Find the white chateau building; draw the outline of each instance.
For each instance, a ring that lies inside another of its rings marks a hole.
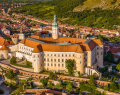
[[[103,67],[103,43],[98,39],[87,39],[69,38],[62,38],[58,37],[59,28],[56,20],[56,15],[54,15],[54,21],[52,24],[52,37],[41,37],[37,35],[32,35],[31,37],[27,38],[25,38],[21,41],[17,45],[16,57],[20,58],[24,58],[31,62],[34,69],[34,72],[39,72],[45,69],[50,71],[57,72],[67,72],[66,65],[65,61],[68,59],[71,59],[75,61],[74,68],[75,68],[74,71],[76,72],[80,71],[79,72],[84,74],[91,75],[95,73],[97,76],[101,76],[101,72],[100,74],[97,70],[97,67]],[[4,47],[5,49],[5,46]]]

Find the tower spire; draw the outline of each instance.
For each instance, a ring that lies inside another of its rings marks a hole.
[[[56,14],[54,14],[54,22],[52,23],[52,27],[58,27],[57,18],[56,19]]]
[[[24,33],[23,32],[23,29],[21,25],[21,29],[20,34]]]
[[[54,22],[57,22],[56,15],[55,13],[54,16]]]

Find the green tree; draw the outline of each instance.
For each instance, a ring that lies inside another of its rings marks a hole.
[[[114,62],[114,56],[111,51],[108,51],[107,60],[109,62]]]
[[[8,37],[4,37],[4,39],[9,40],[11,40],[10,36],[6,36]]]
[[[50,80],[47,86],[49,87],[53,87],[54,85]]]
[[[92,86],[96,85],[95,84],[94,76],[91,76],[89,82],[90,85]]]
[[[16,64],[16,58],[13,56],[10,60],[10,64]]]
[[[117,86],[116,83],[112,82],[111,81],[110,87],[110,91],[114,91],[113,92],[117,90]]]
[[[55,80],[53,79],[55,79],[55,76],[53,72],[49,72],[49,79]]]
[[[13,70],[9,70],[5,75],[8,79],[12,79],[14,76]]]
[[[73,85],[72,82],[70,82],[66,85],[66,89],[70,91],[74,90],[73,89]]]
[[[47,86],[48,82],[48,79],[44,79],[46,78],[40,80],[41,84],[42,82],[43,87]]]
[[[66,60],[65,64],[66,62],[66,67],[68,71],[69,75],[73,75],[74,65],[75,62],[73,60],[69,59],[67,60]]]
[[[105,92],[106,91],[108,91],[108,86],[106,84],[104,87]]]
[[[120,63],[118,64],[117,65],[116,69],[119,70],[120,73]]]

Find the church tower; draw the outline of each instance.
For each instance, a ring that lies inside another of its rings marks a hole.
[[[25,38],[25,34],[24,36],[22,29],[22,27],[21,25],[21,30],[19,36],[19,40],[23,40]]]
[[[52,37],[53,39],[57,39],[58,37],[59,30],[57,21],[56,16],[55,14],[54,17],[54,22],[52,24]]]

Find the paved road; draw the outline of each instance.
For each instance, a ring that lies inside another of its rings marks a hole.
[[[10,87],[8,87],[3,84],[0,86],[0,89],[4,91],[4,94],[0,94],[3,95],[9,95],[10,90],[11,91]]]

